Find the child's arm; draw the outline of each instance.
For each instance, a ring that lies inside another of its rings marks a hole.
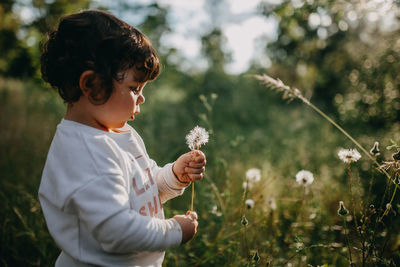
[[[130,209],[129,202],[129,197],[126,190],[125,181],[121,175],[114,174],[98,179],[94,179],[84,187],[75,192],[71,197],[69,206],[78,212],[80,231],[90,233],[105,251],[115,253],[131,253],[135,251],[161,251],[182,244],[182,230],[179,223],[174,219],[160,219],[152,217],[142,216],[137,212]]]
[[[156,178],[157,183],[159,190],[159,194],[161,202],[164,203],[168,200],[179,195],[183,194],[184,189],[189,185],[191,181],[196,181],[202,179],[204,170],[205,170],[206,160],[204,153],[199,150],[186,153],[182,155],[173,163],[168,164],[162,168],[158,167],[154,161],[152,161],[152,170]]]

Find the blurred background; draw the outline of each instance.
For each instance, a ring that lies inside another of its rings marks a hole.
[[[377,161],[389,160],[394,152],[385,148],[400,141],[400,8],[399,1],[383,0],[328,1],[324,0],[191,0],[114,0],[1,0],[0,9],[0,266],[53,266],[59,251],[48,233],[38,202],[37,192],[47,152],[56,128],[65,112],[65,105],[54,90],[41,80],[39,63],[40,45],[49,30],[54,29],[61,16],[89,8],[103,9],[111,12],[139,29],[151,39],[162,60],[162,72],[157,80],[147,85],[145,92],[146,101],[141,114],[131,124],[143,137],[150,156],[162,166],[188,151],[184,136],[197,124],[210,131],[210,142],[201,149],[208,155],[206,177],[196,184],[195,210],[199,213],[200,223],[198,235],[187,246],[167,250],[164,266],[246,266],[250,262],[264,266],[313,266],[320,265],[345,266],[348,262],[342,219],[337,215],[338,201],[350,201],[347,183],[347,166],[337,158],[338,148],[355,148],[354,144],[315,112],[298,100],[289,103],[254,79],[252,75],[265,73],[299,89],[303,95],[344,128],[368,150],[379,140],[381,153]],[[360,161],[352,165],[355,201],[361,218],[371,205],[382,211],[395,189],[364,154]],[[378,250],[367,259],[375,266],[396,266],[399,262],[400,237],[398,226],[398,195],[394,196],[391,219],[373,228],[370,250]],[[164,209],[168,217],[185,212],[190,206],[190,189],[183,196],[169,202]],[[244,191],[242,186],[249,168],[261,169],[261,180],[256,188]],[[314,182],[307,191],[296,185],[295,175],[302,168],[314,173]],[[245,197],[255,200],[254,208],[248,209],[244,204]],[[351,231],[355,247],[359,247],[356,231]],[[248,223],[244,230],[240,220],[245,213]],[[260,261],[253,260],[256,251]]]

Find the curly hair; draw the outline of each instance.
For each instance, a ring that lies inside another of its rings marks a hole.
[[[157,77],[160,71],[160,60],[155,50],[146,36],[132,26],[106,12],[97,10],[86,10],[61,18],[57,29],[49,33],[47,41],[42,45],[41,64],[41,71],[43,79],[56,89],[65,102],[70,103],[78,101],[82,93],[79,83],[81,74],[87,70],[93,70],[100,83],[99,87],[94,87],[90,94],[91,102],[98,104],[106,103],[113,90],[113,80],[120,81],[124,78],[125,72],[134,66],[135,76],[138,82],[152,81]]]

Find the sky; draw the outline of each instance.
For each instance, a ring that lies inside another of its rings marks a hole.
[[[181,65],[185,68],[200,68],[205,67],[207,63],[201,55],[201,35],[206,34],[215,26],[220,27],[226,39],[226,45],[225,50],[231,53],[232,57],[232,62],[226,66],[226,72],[233,74],[238,74],[246,71],[249,66],[250,61],[255,58],[259,65],[268,67],[270,63],[269,59],[265,57],[255,56],[262,54],[257,52],[265,47],[265,41],[262,46],[258,40],[263,39],[272,40],[276,37],[277,20],[258,14],[257,8],[262,0],[224,0],[216,1],[221,4],[213,10],[208,10],[206,6],[206,0],[158,0],[157,3],[162,6],[166,6],[170,7],[169,22],[173,32],[162,37],[162,42],[165,47],[175,47],[184,57],[187,63]],[[145,3],[150,3],[154,1],[150,0],[135,0],[138,2]],[[125,19],[129,22],[129,16]]]
[[[223,50],[232,54],[232,62],[226,66],[226,72],[233,74],[239,74],[245,72],[249,66],[250,62],[254,62],[259,66],[267,68],[271,63],[264,50],[267,42],[276,40],[278,21],[274,18],[261,15],[259,8],[261,2],[271,4],[279,4],[283,0],[116,0],[112,1],[104,0],[93,0],[93,2],[109,7],[112,12],[114,6],[117,13],[122,2],[145,4],[150,4],[155,2],[164,7],[169,7],[168,20],[173,32],[164,35],[161,41],[164,49],[176,48],[183,57],[174,58],[184,70],[197,69],[203,69],[207,67],[207,62],[201,55],[201,36],[208,34],[215,27],[220,28],[226,40],[226,45]],[[337,26],[341,30],[346,31],[353,22],[357,22],[357,14],[353,9],[366,10],[365,17],[369,25],[377,25],[381,31],[392,31],[398,28],[400,24],[396,23],[396,9],[392,9],[394,0],[370,0],[357,2],[357,4],[350,4],[345,19],[339,22]],[[318,30],[318,34],[321,39],[327,38],[332,19],[322,10],[309,14],[309,26]],[[19,0],[13,8],[27,24],[35,18],[34,10],[29,6],[30,0]],[[130,12],[124,12],[120,14],[122,19],[135,26],[139,24],[144,15]],[[301,7],[305,1],[309,2],[314,0],[291,0],[294,7]],[[368,42],[368,35],[364,34],[361,38]],[[35,45],[34,36],[27,41]],[[21,30],[20,35],[22,39],[27,33]],[[209,3],[213,3],[211,9]],[[55,0],[44,0],[50,2]]]

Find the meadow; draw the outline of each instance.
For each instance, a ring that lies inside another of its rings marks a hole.
[[[129,5],[128,1],[118,1],[113,12],[143,11],[143,21],[137,26],[149,37],[159,52],[163,66],[161,75],[145,87],[146,103],[142,105],[141,112],[131,124],[143,138],[149,155],[161,166],[176,159],[180,154],[189,151],[184,137],[197,125],[209,131],[209,142],[200,148],[208,156],[204,179],[195,183],[194,208],[199,217],[198,233],[188,244],[167,250],[163,266],[400,266],[399,190],[400,176],[400,41],[399,6],[397,1],[294,1],[260,1],[256,14],[277,20],[276,39],[258,41],[263,48],[258,58],[270,60],[268,68],[252,61],[245,73],[235,75],[225,73],[225,67],[230,58],[221,25],[213,25],[199,36],[202,56],[208,65],[203,69],[185,69],[186,60],[177,49],[163,47],[162,36],[172,30],[168,20],[169,9],[155,3]],[[86,0],[66,1],[33,1],[30,7],[38,17],[30,21],[22,20],[17,13],[25,1],[10,0],[0,5],[0,126],[0,266],[53,266],[60,251],[48,233],[37,195],[46,156],[58,123],[63,118],[66,107],[55,91],[40,79],[39,48],[45,33],[55,25],[60,16],[89,7],[99,8],[99,2]],[[189,186],[183,195],[167,202],[164,207],[166,218],[185,213],[190,208],[192,193]],[[204,6],[210,10],[227,10],[227,1],[206,0]],[[392,19],[389,29],[381,29],[385,18]]]
[[[340,148],[357,148],[355,144],[320,115],[296,99],[291,103],[285,103],[279,94],[271,91],[252,77],[245,76],[230,78],[240,86],[240,90],[234,90],[225,96],[214,93],[200,94],[189,101],[188,96],[171,98],[167,102],[163,96],[172,88],[157,88],[157,82],[149,84],[146,93],[147,100],[140,117],[130,124],[142,134],[151,157],[161,165],[174,160],[181,153],[188,151],[184,136],[197,124],[209,130],[211,140],[201,149],[206,153],[208,162],[204,180],[196,182],[194,206],[199,216],[199,228],[196,237],[186,245],[167,251],[164,266],[347,266],[351,261],[357,266],[396,266],[399,262],[398,193],[394,194],[398,181],[398,164],[387,170],[390,180],[377,168],[376,163],[360,151],[361,159],[350,164],[345,163],[337,156]],[[41,173],[53,133],[65,110],[65,106],[57,97],[55,92],[34,82],[6,79],[1,79],[1,86],[1,162],[1,266],[51,266],[59,252],[47,231],[37,196]],[[380,155],[376,159],[380,166],[384,162],[396,162],[391,156],[400,146],[390,141],[398,132],[383,135],[376,130],[372,136],[355,131],[361,138],[361,143],[370,149],[376,140],[380,141]],[[191,192],[189,187],[184,195],[168,202],[164,207],[167,218],[190,209]],[[301,170],[309,170],[313,176],[313,182],[306,185],[296,181],[296,174]],[[339,201],[343,201],[348,214],[339,216]],[[349,190],[349,174],[352,180],[352,191]],[[359,225],[356,229],[354,215]],[[385,208],[391,202],[391,209]]]

